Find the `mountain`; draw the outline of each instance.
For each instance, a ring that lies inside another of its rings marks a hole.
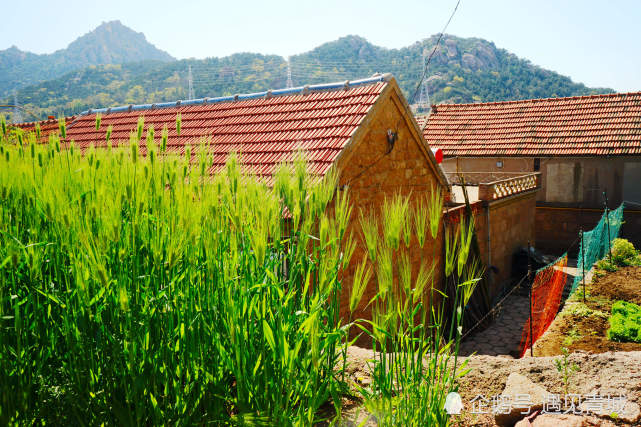
[[[427,78],[431,103],[453,103],[486,102],[535,98],[572,96],[614,92],[606,88],[589,88],[555,72],[543,69],[503,49],[498,48],[491,42],[478,38],[462,38],[445,34],[430,63]],[[358,36],[348,36],[321,46],[296,58],[301,62],[302,74],[311,73],[320,64],[337,64],[336,69],[326,73],[337,79],[353,72],[360,72],[361,76],[377,72],[391,72],[397,78],[405,95],[411,102],[423,71],[422,54],[430,55],[439,36],[434,36],[401,49],[387,49],[375,46]]]
[[[100,25],[94,30],[80,37],[71,43],[66,49],[62,49],[50,54],[36,54],[22,51],[14,46],[8,49],[0,51],[0,96],[5,96],[16,89],[56,78],[70,71],[84,68],[93,65],[125,63],[144,60],[173,61],[172,57],[164,51],[158,49],[147,41],[144,34],[136,32],[117,21],[111,21]]]
[[[241,53],[222,58],[193,59],[167,62],[155,61],[92,66],[65,74],[57,78],[21,89],[18,93],[19,102],[39,117],[49,114],[58,115],[76,114],[87,109],[135,103],[154,103],[188,98],[188,67],[192,70],[195,97],[231,95],[285,87],[287,79],[287,61],[280,56]],[[431,103],[485,102],[536,98],[572,96],[614,92],[606,88],[589,88],[555,72],[543,69],[483,39],[445,35],[431,61],[427,75]],[[411,102],[423,71],[422,54],[432,52],[438,37],[434,36],[400,49],[388,49],[376,46],[357,36],[347,36],[318,47],[308,52],[291,57],[291,69],[294,86],[367,77],[376,72],[390,72],[395,76],[405,95]]]

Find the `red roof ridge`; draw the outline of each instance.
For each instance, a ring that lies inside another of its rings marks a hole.
[[[423,128],[423,135],[431,145],[440,147],[446,156],[516,156],[521,157],[562,156],[641,155],[641,92],[620,93],[484,103],[436,105],[428,119],[416,118],[426,122]]]
[[[107,146],[106,131],[111,128],[109,141],[118,146],[127,143],[131,130],[135,131],[140,116],[145,116],[144,125],[148,132],[152,126],[157,130],[167,127],[168,140],[167,153],[184,155],[187,146],[204,147],[211,156],[210,171],[221,170],[232,151],[238,153],[239,161],[250,173],[260,176],[271,176],[281,163],[291,161],[299,150],[305,150],[311,174],[322,176],[328,171],[376,103],[396,85],[391,75],[379,75],[368,79],[288,89],[254,94],[227,97],[122,107],[91,111],[77,117],[67,128],[66,141],[73,141],[80,151],[93,147]],[[100,129],[96,129],[96,114],[102,114]],[[181,117],[179,133],[176,120],[178,113]],[[140,151],[145,154],[146,146],[140,145]]]
[[[376,73],[368,78],[328,83],[301,86],[293,88],[286,88],[274,90],[270,89],[265,91],[247,94],[238,94],[230,96],[214,97],[207,97],[196,99],[174,101],[159,103],[153,103],[133,105],[133,104],[114,107],[86,110],[79,114],[78,117],[94,114],[105,114],[169,108],[184,106],[203,105],[215,103],[222,103],[242,101],[262,98],[267,99],[274,97],[297,95],[308,95],[326,91],[341,90],[345,90],[378,83],[391,81],[393,77],[391,73]]]
[[[39,120],[27,122],[23,122],[11,124],[11,126],[24,127],[29,127],[34,126],[37,124],[51,124],[56,123],[61,119],[59,118],[55,118],[53,119],[49,119]],[[77,116],[73,115],[71,116],[67,116],[63,117],[67,123],[68,120],[69,121],[73,121],[75,117]]]

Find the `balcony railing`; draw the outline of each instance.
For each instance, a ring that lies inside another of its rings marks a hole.
[[[540,188],[540,172],[518,172],[514,173],[496,172],[467,172],[463,173],[447,173],[448,179],[453,186],[454,194],[454,199],[459,199],[463,200],[461,191],[455,189],[455,187],[465,187],[471,200],[485,200],[490,201],[504,198],[516,194]]]
[[[479,183],[478,196],[479,200],[496,200],[516,194],[539,188],[540,188],[540,172],[533,173],[502,179],[486,183]]]

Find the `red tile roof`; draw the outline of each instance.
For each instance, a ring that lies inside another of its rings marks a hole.
[[[233,97],[207,99],[157,105],[123,107],[91,111],[78,117],[67,129],[67,141],[73,140],[79,148],[84,149],[90,146],[105,146],[105,134],[109,125],[113,125],[112,142],[128,143],[129,134],[136,129],[139,116],[144,116],[145,134],[150,125],[154,126],[157,145],[160,141],[161,129],[166,125],[169,131],[168,152],[184,154],[186,145],[191,144],[194,158],[204,137],[213,159],[212,172],[221,169],[230,153],[237,152],[246,171],[263,176],[270,176],[280,162],[291,160],[297,151],[303,150],[310,165],[310,173],[318,175],[324,175],[336,159],[390,80],[387,75],[361,81],[309,87]],[[95,131],[95,119],[98,111],[102,114],[101,130]],[[179,112],[182,118],[180,138],[176,131],[176,117]]]
[[[442,104],[435,107],[423,128],[423,134],[428,144],[434,148],[441,148],[446,156],[589,156],[612,155],[641,155],[641,92],[630,93],[489,103],[469,104]]]
[[[428,120],[428,116],[423,114],[418,114],[414,116],[420,129],[424,129],[425,125],[426,125]]]
[[[48,141],[49,134],[54,133],[59,133],[59,128],[58,119],[50,119],[36,122],[27,122],[23,123],[13,124],[11,126],[19,128],[26,132],[35,132],[37,122],[40,126],[41,132],[41,137],[39,142],[44,143]],[[65,122],[68,124],[72,122],[76,117],[72,116],[65,118]]]

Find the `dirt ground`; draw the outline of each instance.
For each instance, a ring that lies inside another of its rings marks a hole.
[[[613,300],[619,299],[641,305],[641,267],[624,267],[613,273],[608,273],[604,276],[594,278],[591,285],[588,287],[590,294],[594,295],[603,296]]]
[[[586,302],[583,304],[583,295],[581,286],[566,303],[564,307],[546,332],[534,345],[534,356],[547,356],[558,355],[562,353],[562,347],[568,348],[571,352],[581,350],[596,353],[611,351],[641,351],[641,343],[622,343],[610,341],[606,334],[609,327],[608,319],[614,301],[621,300],[641,304],[641,267],[624,267],[615,272],[608,273],[603,276],[595,275],[591,283],[586,286]]]
[[[543,386],[548,392],[565,395],[563,380],[556,368],[554,361],[557,357],[527,357],[520,359],[481,355],[467,357],[470,372],[459,381],[459,390],[464,404],[463,415],[451,421],[454,426],[496,426],[492,414],[470,414],[471,400],[479,394],[490,399],[503,391],[508,375],[513,372],[517,372],[527,377],[536,384]],[[621,394],[631,401],[641,404],[641,351],[627,352],[612,352],[595,354],[579,351],[569,356],[570,362],[578,365],[580,369],[569,378],[569,392],[585,396],[593,394],[617,396]],[[370,383],[368,361],[373,356],[371,350],[354,347],[348,350],[349,362],[348,379],[365,387]],[[345,402],[342,425],[347,426],[359,425],[364,421],[366,426],[375,426],[376,422],[363,407],[360,401],[354,399]],[[630,425],[618,421],[618,425]]]
[[[579,366],[579,370],[569,378],[569,393],[576,393],[584,396],[594,393],[602,395],[617,395],[621,393],[629,400],[641,404],[641,351],[625,352],[594,354],[579,352],[570,355],[569,360]],[[505,386],[506,379],[511,372],[517,372],[527,377],[533,382],[542,386],[552,393],[561,395],[565,394],[562,378],[554,364],[555,357],[527,357],[520,359],[510,359],[487,356],[471,356],[467,366],[472,370],[461,380],[460,391],[464,404],[479,394],[489,397],[500,394]],[[468,415],[457,425],[466,426],[495,426],[493,418],[487,416],[477,419],[472,415]]]
[[[507,357],[479,355],[466,357],[470,372],[459,380],[459,389],[464,405],[463,415],[452,420],[452,425],[469,427],[474,426],[495,426],[493,414],[470,414],[471,400],[480,395],[490,399],[503,391],[508,375],[513,372],[518,372],[552,393],[565,394],[563,379],[553,362],[562,354],[561,347],[570,349],[569,361],[578,365],[579,371],[570,376],[568,392],[585,396],[593,394],[617,396],[622,394],[629,400],[641,405],[641,344],[612,342],[607,339],[608,319],[613,302],[620,299],[641,305],[641,267],[627,267],[603,276],[595,275],[594,281],[586,287],[587,298],[584,305],[582,288],[567,301],[563,309],[545,334],[535,345],[533,358],[512,359]],[[352,346],[348,352],[349,363],[347,373],[350,382],[366,388],[371,383],[368,362],[372,357],[372,351]],[[375,419],[364,409],[361,401],[355,398],[345,400],[342,426],[364,425],[377,426]],[[631,425],[615,420],[616,425]]]

